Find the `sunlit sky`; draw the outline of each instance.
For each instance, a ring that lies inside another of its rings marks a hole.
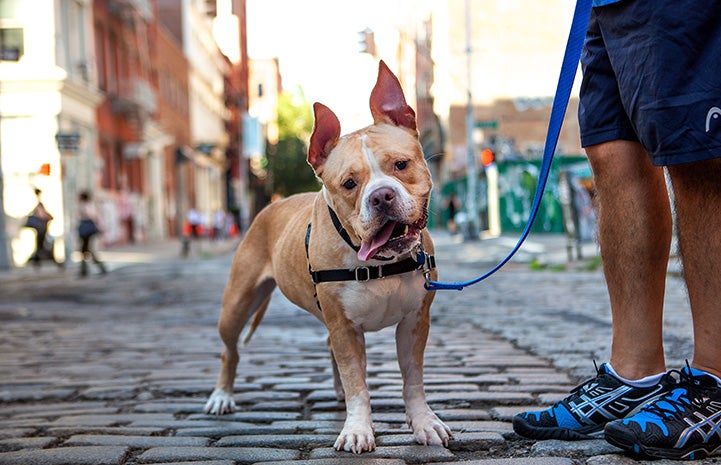
[[[246,0],[247,18],[248,52],[251,59],[278,58],[285,91],[292,91],[300,84],[308,101],[321,101],[338,114],[344,132],[369,124],[368,97],[374,84],[377,71],[377,60],[368,54],[360,53],[359,32],[368,27],[374,31],[379,53],[393,65],[393,56],[398,32],[411,24],[418,24],[422,13],[433,0]],[[483,29],[475,33],[474,63],[481,63],[489,71],[473,76],[474,100],[483,101],[500,96],[513,97],[548,97],[553,95],[573,9],[573,0],[555,0],[548,7],[545,2],[528,3],[521,0],[503,0],[480,4],[476,2],[472,12],[475,29]],[[434,94],[440,99],[440,89],[446,93],[444,100],[457,99],[459,90],[465,99],[465,71],[458,72],[459,65],[465,70],[466,62],[460,49],[457,56],[444,62],[443,66],[454,73],[436,73]],[[436,40],[441,48],[444,39],[442,30]],[[459,30],[448,31],[459,39]]]
[[[368,97],[375,81],[378,63],[369,55],[360,53],[359,32],[367,27],[379,32],[393,30],[393,18],[398,18],[401,0],[365,0],[361,2],[332,0],[247,0],[247,13],[248,54],[251,59],[279,57],[284,90],[291,90],[300,84],[307,99],[311,102],[320,101],[336,112],[340,118],[344,131],[357,128],[344,127],[351,121],[357,121],[359,111],[368,114]]]

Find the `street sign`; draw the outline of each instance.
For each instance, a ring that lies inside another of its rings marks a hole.
[[[77,133],[57,133],[56,136],[56,141],[58,148],[61,152],[74,152],[78,150],[80,141],[80,135]]]
[[[480,121],[476,121],[473,126],[478,129],[491,129],[495,130],[498,129],[499,124],[498,120],[484,120]]]

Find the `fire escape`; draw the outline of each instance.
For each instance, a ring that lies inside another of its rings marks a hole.
[[[118,85],[115,92],[111,97],[111,106],[113,113],[124,117],[130,131],[130,140],[134,142],[142,142],[147,120],[156,112],[157,106],[156,95],[150,80],[152,63],[149,47],[148,24],[153,18],[153,14],[149,0],[108,0],[108,13],[120,21],[122,28],[122,39],[128,48],[127,67],[118,73]],[[130,144],[125,151],[126,157],[140,156],[140,144]]]

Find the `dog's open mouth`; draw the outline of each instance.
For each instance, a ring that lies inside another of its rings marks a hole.
[[[412,224],[406,224],[390,220],[385,223],[373,237],[363,241],[357,255],[360,261],[365,261],[376,256],[385,256],[382,254],[390,252],[391,255],[402,253],[410,249],[410,245],[416,242],[422,229],[426,226],[428,218],[427,212],[425,212],[417,221]]]

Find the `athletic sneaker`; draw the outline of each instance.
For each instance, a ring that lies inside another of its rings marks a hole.
[[[516,433],[527,438],[542,439],[581,440],[603,437],[603,429],[606,423],[625,417],[634,412],[652,399],[664,393],[667,388],[664,382],[649,387],[641,388],[626,384],[611,373],[607,365],[596,366],[597,376],[586,381],[572,390],[570,395],[544,411],[520,413],[513,418],[513,428]]]
[[[673,389],[646,405],[634,415],[608,424],[605,429],[606,440],[610,443],[634,454],[646,457],[691,460],[704,458],[721,449],[721,387],[715,379],[703,371],[688,366],[682,370],[673,372],[680,378]]]

